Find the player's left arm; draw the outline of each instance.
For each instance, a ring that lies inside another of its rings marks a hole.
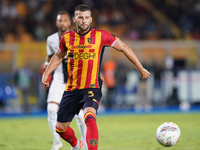
[[[122,40],[117,39],[115,42],[115,43],[112,47],[119,51],[124,53],[127,58],[134,64],[140,74],[141,78],[144,79],[148,78],[150,75],[150,74],[145,68],[144,69],[142,65],[135,54],[132,50],[131,48],[121,41]]]

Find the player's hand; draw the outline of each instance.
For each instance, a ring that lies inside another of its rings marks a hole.
[[[140,75],[142,79],[146,79],[150,77],[151,74],[144,68],[140,71]]]
[[[42,79],[42,83],[45,87],[49,87],[49,82],[47,81],[48,77],[48,75],[43,74]]]

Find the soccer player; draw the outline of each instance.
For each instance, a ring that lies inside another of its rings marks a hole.
[[[64,93],[61,101],[59,105],[58,116],[57,120],[56,129],[57,133],[66,141],[72,146],[71,150],[79,150],[82,145],[82,141],[77,139],[75,135],[74,130],[69,126],[75,114],[79,113],[81,107],[84,111],[84,116],[86,127],[87,125],[86,139],[88,150],[98,150],[98,130],[96,122],[96,115],[99,105],[100,100],[102,95],[101,91],[102,79],[100,76],[100,66],[105,45],[106,46],[111,46],[115,49],[125,54],[125,55],[135,66],[140,74],[141,78],[144,79],[148,78],[150,74],[141,64],[134,53],[131,48],[126,45],[120,40],[116,37],[109,33],[103,30],[98,30],[94,28],[90,27],[92,20],[91,13],[91,9],[87,5],[81,4],[83,5],[78,5],[75,9],[73,20],[76,26],[76,29],[66,33],[62,36],[60,42],[58,50],[52,58],[48,66],[43,75],[42,80],[42,84],[47,87],[50,85],[47,81],[48,76],[53,70],[59,66],[65,56],[67,56],[67,68],[68,78]]]
[[[58,150],[63,147],[59,134],[56,133],[55,129],[57,117],[58,106],[60,102],[66,85],[67,79],[67,73],[66,69],[67,65],[66,58],[64,58],[62,62],[54,72],[53,74],[53,78],[49,91],[47,100],[48,104],[47,103],[48,120],[49,126],[53,136],[53,145],[51,150]],[[46,61],[43,66],[44,71],[48,65],[51,58],[56,52],[59,45],[59,40],[60,42],[61,37],[64,33],[69,31],[71,23],[70,17],[67,11],[60,11],[57,16],[56,23],[57,29],[58,27],[58,32],[55,33],[51,35],[47,38],[47,54]],[[86,150],[86,144],[85,140],[86,132],[86,126],[84,120],[83,110],[78,113],[80,114],[75,116],[77,123],[78,126],[81,133],[81,139],[85,144],[85,150]]]

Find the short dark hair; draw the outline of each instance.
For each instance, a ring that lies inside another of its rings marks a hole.
[[[57,15],[63,14],[67,14],[70,18],[70,14],[66,11],[59,11]]]
[[[75,9],[75,11],[91,11],[90,7],[88,5],[82,4],[80,5],[78,5]]]

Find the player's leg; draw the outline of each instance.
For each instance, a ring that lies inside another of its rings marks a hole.
[[[83,106],[84,114],[84,118],[86,126],[87,126],[86,139],[88,150],[97,150],[98,148],[98,130],[96,120],[96,113],[99,107],[99,103],[102,96],[101,90],[99,89],[86,89],[86,92],[84,97],[86,100]]]
[[[47,106],[48,117],[47,118],[48,122],[53,138],[53,145],[51,150],[60,150],[58,149],[62,148],[63,145],[60,139],[60,138],[59,134],[56,133],[55,128],[57,120],[57,116],[58,104],[54,103],[48,103]]]
[[[75,120],[76,118],[77,125],[81,134],[81,141],[83,142],[83,146],[82,150],[87,150],[86,137],[86,127],[85,123],[84,118],[83,110],[81,109],[78,115],[75,115]]]
[[[60,136],[63,139],[67,142],[72,146],[71,150],[78,150],[83,146],[82,141],[81,141],[76,138],[74,130],[69,126],[71,122],[64,122],[66,123],[61,122],[57,122],[56,127],[56,131]]]
[[[73,129],[70,126],[70,124],[74,116],[79,113],[80,109],[80,107],[78,101],[75,100],[78,99],[77,95],[79,95],[75,92],[71,92],[65,91],[63,95],[62,99],[59,105],[59,109],[57,114],[58,114],[56,127],[56,131],[60,136],[63,139],[67,142],[72,146],[72,149],[70,150],[79,150],[83,145],[82,141],[78,140]]]
[[[88,107],[84,109],[84,114],[86,115],[84,116],[86,127],[87,125],[86,139],[88,150],[97,150],[98,148],[98,138],[99,138],[98,134],[98,130],[96,120],[96,111],[95,109],[91,107]]]
[[[51,150],[59,150],[63,145],[60,138],[59,134],[57,134],[55,130],[55,126],[57,122],[57,116],[58,106],[62,98],[63,92],[65,87],[65,83],[64,85],[63,82],[53,80],[50,87],[47,100],[48,104],[47,103],[48,121],[51,132],[53,136],[53,145]]]

